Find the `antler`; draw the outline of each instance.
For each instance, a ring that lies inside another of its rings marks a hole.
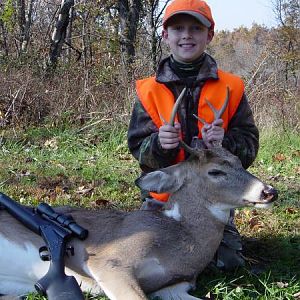
[[[229,98],[230,92],[228,85],[226,88],[226,97],[223,105],[218,111],[206,98],[205,101],[211,109],[213,111],[214,115],[214,120],[220,119],[225,111],[225,110],[227,107],[229,102]],[[199,120],[199,121],[205,125],[208,124],[205,120],[201,118],[194,114],[192,115]]]
[[[226,97],[224,103],[220,109],[218,111],[206,98],[205,101],[212,111],[213,111],[214,115],[214,120],[220,119],[225,111],[228,105],[229,101],[230,91],[228,85],[226,88]],[[216,141],[212,142],[213,147],[222,147],[222,142],[220,141]],[[199,120],[199,121],[205,125],[209,124],[203,119],[194,114],[192,115]]]
[[[229,98],[230,92],[228,85],[226,88],[226,97],[223,105],[220,110],[217,110],[206,98],[205,100],[208,105],[212,110],[214,114],[214,120],[219,119],[221,118],[224,112],[227,107],[229,102]]]
[[[179,96],[176,100],[172,111],[169,124],[172,126],[174,126],[175,121],[175,117],[180,104],[183,98],[187,88],[185,87],[182,91]],[[180,145],[184,150],[192,155],[198,154],[197,153],[197,151],[193,148],[192,148],[186,144],[183,140],[180,140]]]
[[[187,88],[185,86],[182,91],[176,100],[172,111],[169,124],[172,126],[174,126],[175,121],[175,117],[180,104],[183,98]]]

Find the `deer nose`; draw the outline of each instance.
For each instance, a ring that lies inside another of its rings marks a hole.
[[[276,189],[271,186],[266,186],[266,187],[262,192],[262,198],[264,202],[270,203],[274,201],[278,198],[278,193]]]

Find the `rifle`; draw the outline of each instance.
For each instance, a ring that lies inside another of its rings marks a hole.
[[[56,213],[48,204],[44,203],[39,204],[36,208],[30,208],[23,206],[2,193],[0,193],[0,207],[4,208],[13,216],[28,228],[42,237],[47,245],[39,249],[41,260],[50,260],[50,266],[47,274],[38,281],[35,285],[36,290],[41,294],[48,297],[49,300],[84,300],[83,294],[76,280],[73,276],[66,276],[64,269],[65,269],[64,258],[67,250],[71,250],[71,254],[74,255],[74,248],[66,249],[67,241],[74,237],[84,240],[88,236],[88,231],[76,223],[72,217]],[[45,250],[49,252],[48,256],[43,254]]]

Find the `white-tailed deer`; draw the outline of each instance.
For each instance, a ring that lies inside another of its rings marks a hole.
[[[172,195],[161,212],[141,211],[124,212],[111,210],[87,210],[79,208],[58,208],[59,212],[70,213],[78,223],[89,230],[89,237],[84,241],[74,240],[75,256],[66,257],[67,273],[75,275],[83,290],[97,292],[102,290],[111,299],[123,300],[147,299],[146,294],[162,295],[162,299],[198,299],[187,294],[197,276],[212,259],[222,238],[224,226],[227,222],[229,210],[234,207],[253,206],[266,206],[276,198],[275,191],[242,168],[240,161],[222,147],[210,150],[201,150],[187,161],[149,174],[138,180],[137,184],[144,189],[156,192],[168,192]],[[38,250],[44,243],[40,237],[27,229],[2,209],[0,215],[0,294],[23,294],[34,290],[34,283],[44,275],[48,269],[49,263],[41,261]]]
[[[192,150],[190,158],[186,161],[148,174],[137,181],[137,185],[145,190],[161,193],[166,191],[172,195],[161,211],[146,211],[140,210],[129,212],[110,210],[90,210],[79,208],[56,208],[60,212],[71,214],[78,223],[89,230],[89,236],[85,241],[72,240],[76,255],[66,257],[67,273],[74,275],[83,290],[98,293],[104,292],[111,300],[144,300],[157,295],[164,300],[180,300],[199,299],[187,293],[193,287],[197,276],[211,261],[222,239],[224,227],[227,222],[230,208],[249,206],[268,206],[276,197],[276,191],[243,169],[239,159],[221,147],[208,150]],[[49,263],[40,259],[38,249],[45,244],[40,237],[27,229],[4,210],[0,210],[0,294],[18,295],[34,291],[34,284],[48,271]]]

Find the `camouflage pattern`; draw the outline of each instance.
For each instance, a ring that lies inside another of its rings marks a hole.
[[[218,78],[217,71],[217,65],[214,59],[207,54],[204,54],[203,62],[198,73],[197,77],[183,78],[179,78],[170,67],[170,57],[163,60],[160,64],[157,71],[156,76],[157,81],[166,85],[172,92],[177,99],[184,86],[188,86],[188,92],[178,111],[179,119],[183,134],[183,139],[190,146],[194,136],[198,136],[198,129],[197,120],[193,115],[198,113],[198,101],[201,90],[206,80]],[[136,98],[128,131],[128,142],[129,150],[138,161],[143,172],[148,172],[171,165],[180,149],[165,150],[161,148],[158,138],[158,129],[142,105],[138,98]],[[244,167],[247,168],[252,164],[257,154],[259,145],[259,135],[257,127],[255,125],[252,112],[245,94],[244,94],[236,113],[229,123],[228,129],[225,133],[222,146],[239,157]]]

